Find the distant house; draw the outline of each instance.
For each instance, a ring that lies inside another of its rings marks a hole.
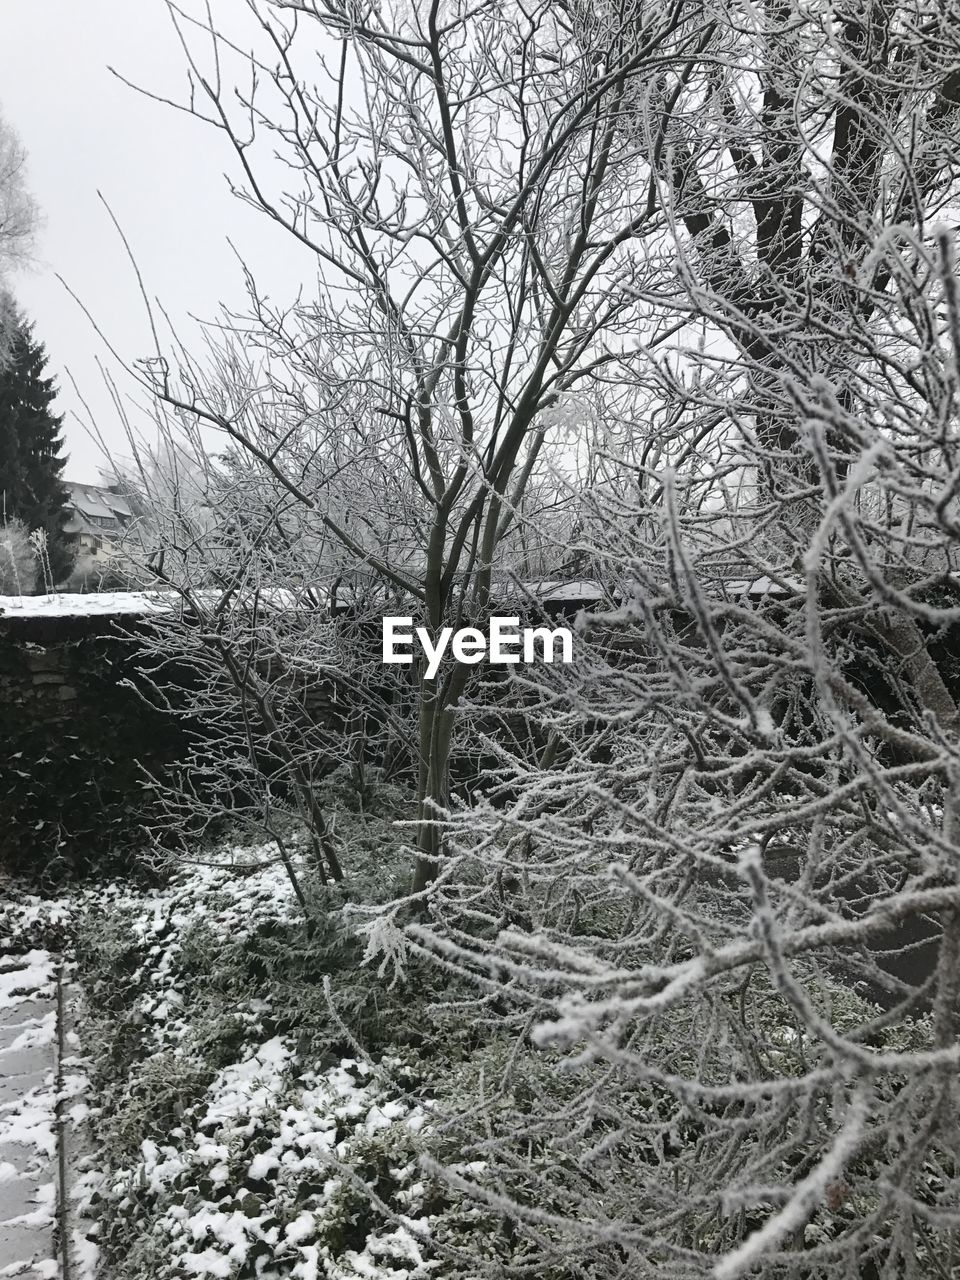
[[[126,559],[121,544],[124,529],[131,523],[133,516],[127,499],[107,487],[66,481],[69,514],[64,531],[74,539],[78,561],[91,562],[91,567],[123,564]]]

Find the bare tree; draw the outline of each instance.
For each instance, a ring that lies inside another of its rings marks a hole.
[[[29,260],[39,219],[38,209],[25,184],[26,153],[18,137],[9,124],[0,117],[0,362],[6,360],[19,317],[6,278],[10,271],[23,265]]]
[[[550,415],[582,387],[629,378],[639,353],[621,337],[639,325],[644,306],[626,288],[655,270],[634,248],[667,225],[657,203],[648,201],[642,142],[621,128],[627,104],[652,73],[683,61],[700,19],[698,6],[655,5],[645,11],[641,30],[614,14],[594,28],[587,48],[563,6],[396,5],[367,12],[342,2],[306,7],[250,1],[261,45],[248,61],[249,89],[230,83],[239,53],[227,37],[173,4],[169,8],[190,62],[189,111],[223,133],[240,168],[237,192],[310,254],[320,275],[316,296],[284,309],[272,306],[250,278],[250,315],[233,318],[204,365],[182,349],[160,350],[143,375],[174,420],[194,420],[228,436],[299,507],[330,578],[358,570],[410,604],[430,631],[488,611],[495,572],[509,569],[505,541],[520,512],[530,521],[531,482],[550,455],[567,448]],[[419,685],[417,895],[424,891],[439,866],[457,708],[470,668],[454,665]]]
[[[26,153],[17,135],[7,122],[0,118],[0,271],[23,264],[30,257],[39,216],[36,204],[30,195],[25,183]]]
[[[670,224],[674,269],[641,291],[654,338],[683,320],[680,337],[647,365],[651,431],[637,431],[634,401],[607,415],[582,495],[578,545],[616,589],[617,607],[587,619],[575,680],[525,681],[550,749],[539,758],[500,741],[499,789],[451,821],[450,858],[432,897],[433,923],[407,926],[409,943],[480,985],[486,1017],[514,1027],[513,1051],[490,1063],[476,1125],[448,1120],[484,1172],[457,1182],[504,1215],[503,1268],[595,1276],[948,1276],[956,1272],[960,1235],[956,1130],[958,1042],[957,623],[956,375],[960,329],[951,211],[958,195],[956,16],[903,4],[836,11],[770,5],[706,13],[698,51],[680,71],[649,80],[624,125],[645,139],[652,189]],[[581,9],[581,34],[601,19]]]

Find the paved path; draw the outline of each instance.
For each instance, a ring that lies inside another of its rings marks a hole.
[[[55,1225],[57,1213],[57,983],[56,958],[46,951],[34,951],[21,955],[0,955],[0,1280],[55,1280],[60,1274],[55,1251]]]

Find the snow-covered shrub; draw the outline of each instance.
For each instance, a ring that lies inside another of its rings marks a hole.
[[[429,1050],[422,1059],[426,1002],[440,994],[421,982],[414,968],[409,985],[388,990],[373,969],[361,966],[363,944],[335,892],[318,885],[301,869],[314,914],[306,920],[273,847],[218,849],[207,865],[183,870],[153,892],[109,885],[77,929],[77,956],[87,1005],[84,1039],[92,1046],[92,1125],[104,1175],[96,1193],[97,1237],[112,1276],[130,1278],[294,1276],[298,1279],[466,1275],[464,1253],[481,1255],[494,1220],[467,1207],[462,1196],[420,1170],[437,1086],[426,1082],[447,1066]],[[388,872],[391,837],[386,824],[353,815],[355,850]],[[438,1132],[434,1154],[454,1163],[457,1155]],[[359,1043],[373,1056],[357,1058]]]
[[[36,551],[30,540],[29,533],[22,521],[13,519],[0,526],[0,595],[29,595],[35,590],[38,568]]]
[[[394,1179],[397,1190],[414,1179],[416,1152],[412,1139],[425,1118],[420,1108],[390,1098],[382,1084],[372,1080],[369,1066],[347,1058],[321,1072],[301,1068],[292,1042],[276,1036],[245,1051],[214,1076],[204,1094],[159,1141],[144,1137],[135,1162],[111,1172],[104,1188],[104,1245],[118,1275],[245,1277],[277,1270],[295,1276],[316,1277],[319,1258],[336,1259],[344,1275],[363,1275],[361,1256],[379,1247],[388,1256],[409,1259],[424,1226],[407,1212],[394,1211],[396,1222],[373,1206],[369,1193],[390,1192],[382,1185],[390,1167],[408,1171]]]
[[[139,573],[119,560],[98,560],[91,556],[79,556],[74,563],[69,576],[62,586],[62,590],[69,593],[79,593],[138,590],[155,585],[148,575]]]
[[[960,1112],[960,761],[956,662],[940,666],[958,623],[957,446],[942,424],[955,422],[960,316],[952,233],[877,250],[897,289],[882,297],[851,285],[850,308],[871,321],[856,351],[837,342],[834,310],[790,315],[773,350],[683,352],[653,372],[663,434],[685,421],[672,465],[650,466],[651,439],[624,431],[608,488],[595,494],[582,537],[620,598],[582,621],[587,656],[577,670],[527,673],[517,682],[541,690],[534,718],[557,742],[545,761],[520,740],[496,742],[498,773],[471,808],[449,814],[450,847],[425,920],[407,926],[411,946],[431,948],[444,972],[472,974],[478,991],[460,1016],[494,1005],[515,1034],[514,1078],[534,1075],[539,1053],[559,1055],[524,1109],[489,1105],[477,1115],[476,1141],[488,1164],[474,1194],[506,1208],[541,1271],[567,1262],[591,1280],[753,1276],[806,1280],[937,1275],[956,1267],[960,1195],[956,1118]],[[735,348],[731,296],[713,296],[711,320]],[[689,443],[705,420],[718,431],[701,450]],[[708,284],[691,285],[690,305],[703,307]]]

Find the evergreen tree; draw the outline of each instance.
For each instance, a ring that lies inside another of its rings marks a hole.
[[[61,435],[62,417],[51,412],[56,393],[53,378],[44,376],[47,357],[43,344],[34,340],[32,326],[21,319],[15,328],[8,361],[0,369],[0,515],[4,520],[19,519],[31,533],[41,529],[45,534],[52,578],[55,584],[69,573],[73,557],[69,536],[64,533],[68,494],[60,476],[67,460],[62,456],[63,442]]]

